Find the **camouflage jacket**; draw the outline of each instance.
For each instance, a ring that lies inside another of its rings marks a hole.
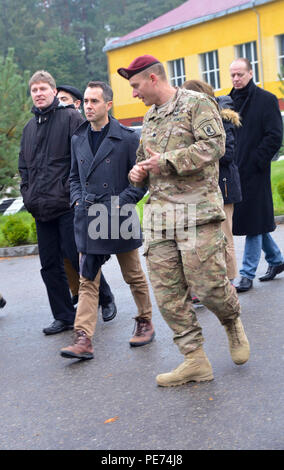
[[[148,147],[161,154],[159,165],[161,174],[157,175],[150,173],[148,179],[142,183],[148,186],[150,195],[148,202],[151,206],[160,207],[163,213],[163,229],[172,224],[173,228],[179,225],[186,227],[224,220],[223,199],[218,183],[219,169],[219,160],[225,153],[225,134],[221,118],[215,101],[206,95],[183,89],[177,89],[177,93],[167,106],[159,110],[153,105],[145,116],[139,146],[137,152],[137,163],[150,157],[146,149]],[[171,218],[172,210],[175,210],[175,219]],[[190,206],[191,210],[186,209]]]

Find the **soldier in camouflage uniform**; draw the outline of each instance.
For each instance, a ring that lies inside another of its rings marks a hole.
[[[185,358],[184,362],[173,371],[158,375],[156,379],[159,386],[179,385],[191,381],[213,380],[212,367],[202,347],[203,341],[202,331],[191,302],[190,292],[194,291],[203,304],[214,313],[225,328],[233,361],[237,364],[244,364],[249,359],[249,344],[240,319],[240,305],[234,288],[227,277],[225,258],[225,242],[220,222],[225,219],[222,196],[218,183],[218,160],[223,156],[225,148],[225,135],[221,118],[214,100],[203,94],[173,87],[167,81],[163,65],[152,56],[142,56],[134,60],[128,68],[118,69],[118,73],[128,80],[133,89],[133,96],[142,99],[146,105],[152,105],[145,116],[136,164],[128,176],[134,185],[149,187],[150,197],[144,211],[145,254],[150,278],[159,308],[165,320],[174,333],[174,341]]]

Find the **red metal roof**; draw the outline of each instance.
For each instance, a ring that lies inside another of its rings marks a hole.
[[[152,36],[166,33],[172,29],[177,29],[177,25],[186,27],[187,22],[188,23],[194,24],[195,21],[203,19],[206,21],[214,18],[214,15],[232,13],[241,9],[250,8],[257,5],[269,2],[273,0],[254,0],[256,1],[240,0],[189,0],[178,7],[168,12],[128,34],[113,41],[105,47],[105,50],[129,44],[138,40],[142,40]]]

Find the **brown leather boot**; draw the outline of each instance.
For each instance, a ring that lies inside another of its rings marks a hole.
[[[153,325],[151,321],[149,320],[143,319],[145,318],[136,317],[135,320],[136,322],[134,334],[132,338],[130,339],[129,344],[134,347],[146,345],[152,341],[155,335],[155,333]]]
[[[87,359],[91,359],[95,356],[93,355],[94,351],[91,340],[87,337],[85,332],[81,330],[76,330],[75,335],[74,344],[65,348],[61,349],[60,353],[62,357],[70,358]]]

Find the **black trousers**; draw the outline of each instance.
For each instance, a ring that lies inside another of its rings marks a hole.
[[[39,254],[41,265],[41,275],[46,287],[52,313],[55,319],[71,324],[73,324],[75,317],[75,310],[71,302],[71,297],[63,263],[63,258],[68,258],[71,262],[74,268],[79,271],[78,255],[74,237],[73,216],[73,210],[48,222],[43,222],[36,220]]]

